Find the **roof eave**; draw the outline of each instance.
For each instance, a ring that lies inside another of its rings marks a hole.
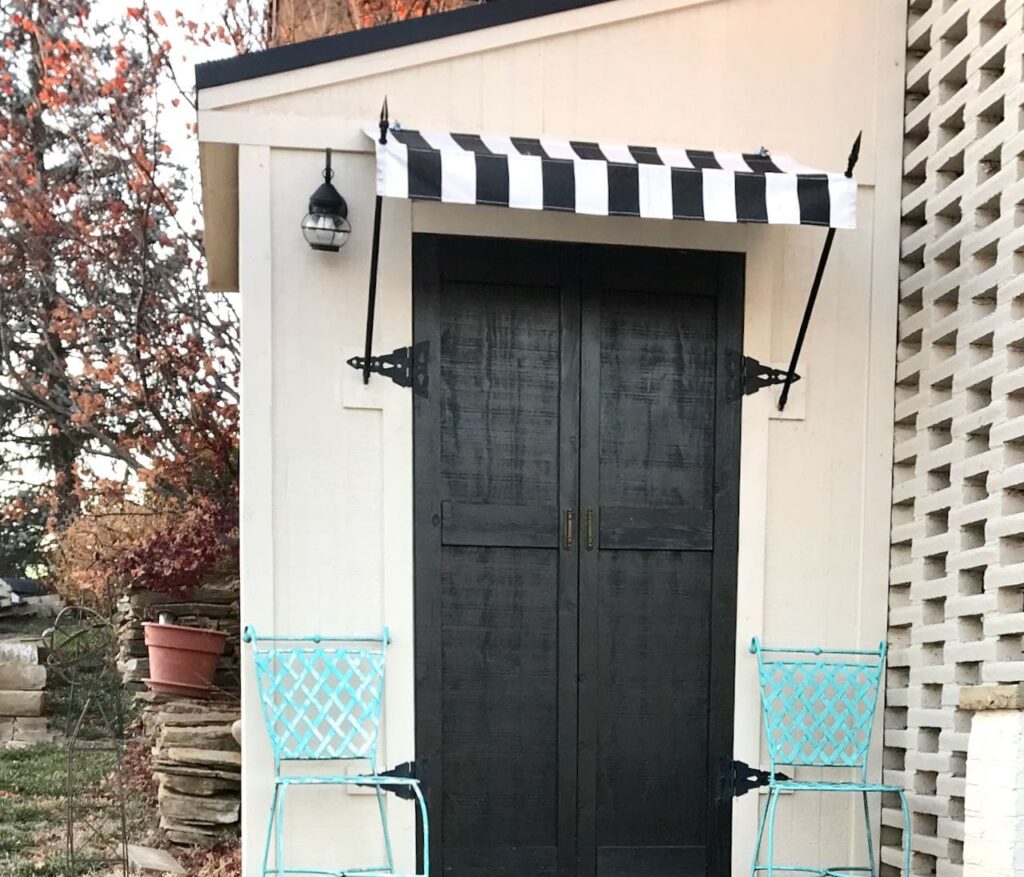
[[[196,88],[201,90],[411,45],[607,2],[611,0],[494,0],[475,6],[277,47],[230,58],[196,65]]]

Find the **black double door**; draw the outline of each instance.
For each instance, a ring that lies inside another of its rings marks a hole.
[[[741,349],[742,260],[734,255],[417,235],[414,246],[414,340],[430,343],[429,393],[414,400],[416,756],[427,789],[431,824],[431,871],[449,877],[675,877],[729,874],[730,806],[716,795],[719,762],[731,759],[740,402],[728,398],[729,373]]]

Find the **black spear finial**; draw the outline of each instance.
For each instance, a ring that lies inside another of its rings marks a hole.
[[[858,160],[862,138],[862,131],[858,133],[854,142],[849,155],[845,176],[848,178],[852,177],[854,168]]]
[[[387,97],[385,96],[381,110],[379,126],[380,128],[380,135],[379,142],[384,145],[387,141],[387,135],[389,127],[389,118]]]

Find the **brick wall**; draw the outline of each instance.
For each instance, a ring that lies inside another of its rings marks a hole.
[[[900,301],[889,633],[891,647],[887,687],[885,777],[912,790],[914,874],[962,875],[966,761],[971,715],[957,707],[960,686],[1024,680],[1021,641],[1024,625],[1024,279],[1024,207],[1024,112],[1022,108],[1024,13],[1018,0],[909,0]],[[898,803],[883,802],[883,873],[895,875],[901,838]]]

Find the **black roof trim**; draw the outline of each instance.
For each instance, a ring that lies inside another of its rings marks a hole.
[[[382,51],[602,3],[610,0],[493,0],[475,6],[273,48],[226,59],[203,63],[196,66],[196,88],[204,89]]]

